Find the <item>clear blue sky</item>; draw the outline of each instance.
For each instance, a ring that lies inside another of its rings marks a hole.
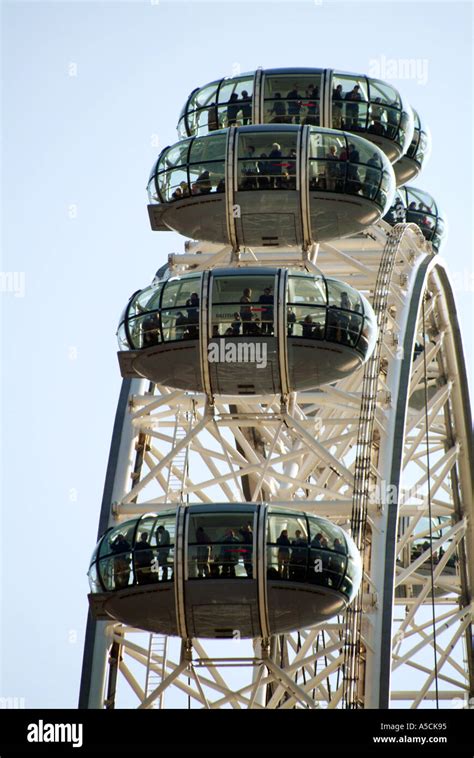
[[[1,697],[25,697],[26,707],[76,707],[87,606],[87,567],[95,540],[113,419],[121,380],[117,364],[115,333],[118,317],[131,292],[147,284],[168,253],[183,251],[183,240],[176,235],[152,233],[147,218],[145,184],[157,151],[152,142],[156,134],[162,147],[177,140],[175,128],[182,105],[191,89],[214,79],[258,67],[313,66],[368,73],[371,59],[414,59],[427,62],[427,82],[393,80],[431,126],[434,145],[431,160],[415,185],[432,193],[449,218],[450,235],[442,253],[458,283],[457,300],[472,377],[473,346],[472,157],[472,7],[470,3],[360,2],[183,2],[2,2],[3,164],[2,179],[3,271],[25,272],[25,297],[3,292],[3,408],[2,623],[3,627]]]

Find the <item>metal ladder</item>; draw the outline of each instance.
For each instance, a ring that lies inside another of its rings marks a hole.
[[[188,446],[185,446],[175,455],[170,463],[168,470],[166,502],[178,502],[183,500],[183,489],[186,478],[188,466]],[[178,408],[173,436],[172,446],[173,450],[188,435],[191,425],[191,414],[187,412],[183,412]]]
[[[167,646],[167,637],[164,635],[150,633],[149,638],[146,681],[145,686],[145,698],[149,696],[161,683],[165,676],[166,668]],[[157,709],[162,709],[164,701],[164,691],[153,701],[152,708]],[[156,661],[156,657],[161,658],[161,663]],[[152,663],[157,668],[151,669]]]

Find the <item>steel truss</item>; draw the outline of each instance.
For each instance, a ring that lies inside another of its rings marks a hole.
[[[364,293],[373,305],[379,324],[379,340],[373,356],[363,369],[336,384],[288,396],[208,397],[135,380],[124,382],[115,427],[99,532],[135,514],[161,510],[172,502],[230,502],[262,499],[326,516],[351,529],[364,557],[364,580],[358,597],[345,616],[291,635],[248,641],[169,640],[162,645],[141,630],[89,619],[85,649],[80,706],[96,708],[120,706],[123,696],[127,707],[163,707],[165,691],[169,707],[244,708],[432,707],[456,699],[465,704],[473,694],[472,615],[473,546],[472,541],[473,465],[469,403],[461,343],[451,290],[444,266],[414,225],[388,226],[381,222],[362,235],[301,252],[287,251],[294,264],[340,278]],[[184,256],[170,256],[170,266],[177,271],[194,266],[272,264],[271,253],[246,250],[237,255],[228,248],[190,242]]]

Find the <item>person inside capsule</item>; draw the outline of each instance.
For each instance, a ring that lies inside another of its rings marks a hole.
[[[280,583],[307,583],[329,588],[346,596],[349,600],[357,588],[360,559],[355,548],[341,527],[327,520],[307,513],[287,512],[282,508],[271,507],[266,518],[266,534],[263,558],[269,591]],[[108,531],[100,539],[94,552],[89,571],[89,579],[92,593],[112,592],[128,589],[133,586],[155,585],[158,591],[162,589],[161,584],[174,582],[174,540],[177,510],[162,514],[150,514],[124,523]],[[236,583],[257,579],[256,562],[259,541],[254,532],[254,515],[225,508],[224,512],[212,506],[208,512],[199,506],[197,512],[191,505],[187,519],[187,535],[184,546],[184,581],[210,583],[214,580]]]
[[[366,352],[369,334],[373,329],[367,320],[371,312],[365,314],[359,293],[343,283],[303,274],[291,274],[288,280],[286,311],[286,332],[288,337],[336,342]],[[126,320],[119,328],[120,333],[127,325],[127,330],[119,340],[122,348],[122,340],[126,341],[131,349],[144,349],[166,342],[199,339],[200,321],[200,297],[198,293],[199,277],[181,277],[168,283],[155,285],[138,293],[131,302]],[[274,274],[267,275],[251,276],[239,275],[227,279],[219,275],[214,276],[210,330],[211,338],[274,337],[276,321],[274,297]],[[162,302],[160,308],[160,294],[162,287]]]

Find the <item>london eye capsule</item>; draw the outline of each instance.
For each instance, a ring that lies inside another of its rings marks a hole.
[[[94,550],[88,575],[91,589],[89,603],[95,618],[114,620],[151,632],[184,637],[230,638],[235,637],[250,638],[288,632],[320,622],[343,612],[358,591],[362,572],[360,555],[351,537],[339,526],[324,518],[290,508],[261,504],[221,504],[180,506],[124,522],[103,535]]]
[[[363,75],[318,68],[288,68],[262,70],[220,79],[192,91],[183,108],[178,123],[179,138],[203,135],[222,128],[260,124],[299,124],[335,128],[358,134],[377,145],[393,163],[404,154],[412,141],[414,125],[413,111],[394,87],[380,80]]]
[[[311,389],[340,379],[358,369],[372,354],[377,336],[376,318],[370,304],[362,294],[343,282],[297,269],[252,267],[248,268],[217,268],[204,273],[191,273],[159,280],[133,295],[123,313],[118,331],[120,368],[124,377],[145,377],[154,382],[182,389],[217,394],[262,394]]]
[[[218,131],[206,136],[187,139],[163,150],[153,168],[148,185],[150,222],[153,230],[173,230],[191,238],[232,245],[265,247],[302,245],[342,237],[364,231],[383,216],[390,205],[395,187],[395,178],[391,164],[380,149],[359,136],[317,127],[279,124],[260,126],[246,126]]]
[[[394,165],[397,187],[405,184],[411,181],[418,176],[429,157],[431,150],[431,135],[429,130],[426,125],[421,123],[418,113],[413,109],[415,120],[415,127],[412,141],[407,151]]]
[[[398,188],[392,205],[383,219],[393,226],[397,223],[414,223],[418,225],[426,240],[430,242],[434,252],[438,252],[441,244],[447,233],[447,220],[431,195],[426,192],[410,186],[404,186]]]

